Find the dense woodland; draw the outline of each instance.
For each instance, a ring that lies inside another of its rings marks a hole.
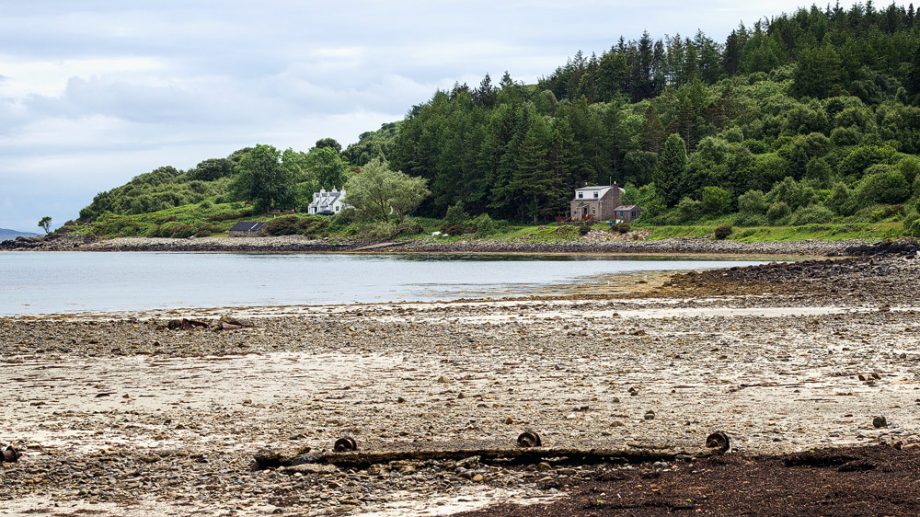
[[[85,221],[108,213],[137,213],[209,199],[257,201],[258,209],[302,208],[308,193],[319,186],[332,187],[375,157],[384,157],[394,169],[427,179],[431,194],[418,213],[441,218],[452,205],[468,212],[517,221],[549,221],[565,213],[573,188],[616,181],[627,186],[627,198],[644,206],[647,223],[677,224],[732,215],[733,224],[750,225],[824,223],[836,220],[902,220],[920,234],[915,207],[920,190],[920,26],[914,7],[878,7],[871,2],[849,6],[813,7],[734,29],[722,43],[698,32],[690,38],[675,34],[656,40],[646,33],[637,41],[620,40],[600,55],[579,53],[535,85],[521,84],[506,73],[496,84],[487,75],[478,86],[458,85],[411,109],[404,120],[361,135],[359,141],[343,151],[335,141],[321,141],[307,153],[273,150],[276,180],[288,185],[266,203],[252,198],[236,176],[250,148],[225,158],[207,161],[187,172],[164,167],[98,197],[80,215]]]

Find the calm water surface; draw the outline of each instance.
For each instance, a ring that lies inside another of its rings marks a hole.
[[[4,252],[0,254],[0,315],[35,314],[92,311],[125,311],[171,308],[270,305],[328,304],[363,302],[444,300],[487,295],[522,295],[550,285],[600,282],[599,275],[648,271],[702,269],[750,265],[758,262],[542,256],[505,256],[262,254]]]

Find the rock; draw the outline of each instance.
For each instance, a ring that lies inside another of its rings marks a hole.
[[[484,476],[481,474],[476,474],[470,479],[474,482],[481,482],[484,480]]]
[[[512,417],[508,416],[505,420],[504,422],[506,425],[510,425],[514,424],[514,420]]]
[[[652,420],[654,419],[656,415],[654,411],[650,410],[645,413],[644,418],[646,420]]]
[[[873,418],[872,423],[873,427],[878,428],[883,428],[888,426],[888,424],[887,420],[885,416],[877,416]]]

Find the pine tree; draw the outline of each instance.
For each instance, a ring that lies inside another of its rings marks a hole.
[[[656,170],[653,178],[657,190],[663,197],[668,206],[675,206],[680,199],[689,193],[687,189],[687,173],[688,163],[686,146],[679,134],[672,134],[666,140],[662,151],[659,156]]]
[[[660,152],[665,138],[665,131],[658,115],[657,111],[653,105],[649,105],[645,113],[645,120],[642,132],[642,150],[656,153]]]

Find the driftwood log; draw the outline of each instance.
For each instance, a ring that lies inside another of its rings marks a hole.
[[[689,450],[629,449],[528,448],[510,449],[411,450],[407,451],[359,452],[341,452],[305,453],[289,456],[274,452],[264,452],[256,455],[253,470],[261,470],[310,464],[323,465],[331,465],[341,468],[367,468],[372,465],[400,461],[451,460],[457,461],[476,456],[484,463],[499,463],[520,465],[547,462],[558,464],[591,464],[608,463],[633,464],[699,458],[722,453],[710,448],[698,448]]]

